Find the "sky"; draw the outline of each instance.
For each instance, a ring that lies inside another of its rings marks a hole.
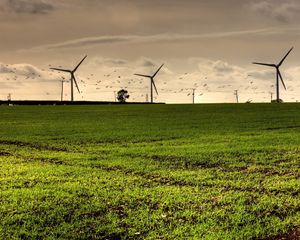
[[[234,90],[238,90],[240,102],[270,102],[272,92],[275,98],[275,71],[271,68],[253,65],[254,61],[270,63],[278,63],[290,48],[295,47],[281,67],[287,90],[281,86],[281,98],[285,101],[300,101],[300,70],[298,58],[300,51],[299,39],[300,35],[300,2],[296,0],[172,0],[14,0],[0,0],[0,100],[6,100],[9,92],[13,99],[36,100],[46,99],[59,101],[61,93],[61,81],[64,81],[64,100],[70,100],[70,83],[68,74],[60,72],[50,71],[50,67],[73,69],[84,56],[88,56],[76,73],[80,93],[75,92],[75,100],[114,101],[114,93],[123,88],[129,91],[130,96],[129,101],[146,101],[149,92],[150,81],[133,75],[137,73],[152,75],[163,62],[165,65],[155,79],[159,95],[155,95],[155,101],[171,103],[192,103],[192,89],[195,89],[195,103],[235,102]]]

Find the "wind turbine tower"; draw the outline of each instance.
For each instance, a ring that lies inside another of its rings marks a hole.
[[[63,101],[64,87],[64,81],[62,78],[61,83],[61,101]]]

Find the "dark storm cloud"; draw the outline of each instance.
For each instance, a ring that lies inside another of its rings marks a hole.
[[[286,23],[290,22],[291,21],[293,17],[300,13],[300,4],[298,1],[292,0],[285,1],[273,0],[265,0],[263,1],[256,1],[251,3],[250,6],[252,10],[258,14],[268,18],[273,19],[279,22]]]
[[[51,3],[49,1],[43,0],[4,0],[4,2],[0,3],[0,10],[8,12],[12,12],[20,14],[45,14],[55,10],[55,6]]]

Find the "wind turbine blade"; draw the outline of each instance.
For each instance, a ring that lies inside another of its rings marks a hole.
[[[52,70],[61,71],[62,72],[66,72],[70,73],[72,71],[69,70],[56,68],[49,68]]]
[[[148,78],[151,78],[151,76],[147,75],[138,74],[134,74],[134,75]]]
[[[158,92],[154,81],[152,77],[151,80],[151,81],[153,85],[157,95],[158,95]]]
[[[280,62],[278,65],[279,68],[283,63],[287,57],[293,49],[293,46],[284,57]]]
[[[152,77],[153,79],[155,77],[164,65],[163,63],[160,67]]]
[[[74,74],[72,74],[72,78],[73,78],[75,84],[78,91],[79,94],[80,92],[76,79]]]
[[[280,71],[278,69],[278,74],[285,89],[286,90],[287,90],[285,84],[283,80],[283,78]]]
[[[253,62],[253,64],[257,65],[261,65],[271,67],[276,67],[276,65],[275,64],[271,64],[263,63]]]
[[[82,63],[87,57],[87,55],[86,55],[75,68],[73,71],[74,72],[76,72],[79,67]]]

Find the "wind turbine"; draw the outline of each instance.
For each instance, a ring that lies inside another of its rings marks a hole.
[[[150,89],[151,99],[151,103],[153,103],[153,86],[155,90],[157,95],[158,95],[158,93],[155,83],[154,79],[155,77],[164,65],[163,63],[159,68],[152,76],[148,75],[138,74],[134,74],[134,75],[143,77],[151,79],[150,80]]]
[[[72,70],[56,68],[50,68],[50,69],[62,72],[65,72],[70,73],[71,77],[70,82],[71,80],[71,102],[75,101],[74,100],[74,82],[78,91],[79,94],[80,92],[75,76],[75,73],[84,60],[88,57],[86,56],[85,56],[76,67]]]
[[[276,101],[278,103],[280,103],[280,99],[279,84],[279,79],[281,80],[282,84],[286,91],[286,87],[284,82],[283,79],[282,75],[279,68],[280,68],[283,63],[287,57],[293,49],[293,46],[288,52],[278,64],[271,64],[263,63],[253,62],[253,64],[266,66],[271,67],[277,68],[276,69],[276,92],[277,96]]]

